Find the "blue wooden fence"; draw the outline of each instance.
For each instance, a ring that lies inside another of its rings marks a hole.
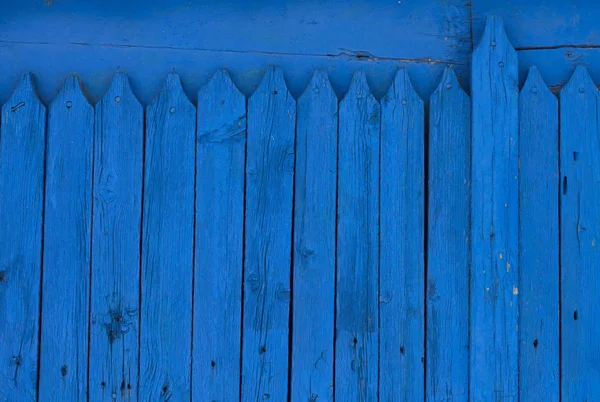
[[[599,295],[600,237],[600,155],[597,89],[584,68],[578,67],[557,99],[534,67],[519,92],[517,57],[498,18],[489,17],[480,45],[473,52],[471,98],[461,89],[451,68],[445,71],[425,107],[404,70],[399,72],[381,101],[371,94],[365,73],[357,72],[347,93],[339,103],[325,72],[317,70],[298,101],[290,95],[281,69],[269,68],[256,92],[247,101],[222,70],[199,92],[197,108],[185,97],[178,75],[169,75],[161,92],[145,111],[132,92],[127,76],[119,74],[95,108],[87,102],[77,78],[70,77],[48,109],[37,99],[31,75],[26,75],[2,110],[0,125],[0,401],[185,401],[377,401],[595,401],[600,391]]]

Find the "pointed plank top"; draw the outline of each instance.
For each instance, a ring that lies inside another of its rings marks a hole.
[[[422,105],[423,101],[416,92],[411,82],[410,78],[406,69],[399,69],[396,74],[392,83],[392,84],[388,90],[387,95],[383,97],[382,102],[384,104],[389,102],[394,103],[397,99],[397,94],[403,94],[403,98],[405,97],[409,99],[402,99],[401,101],[404,105],[407,101],[416,102]]]
[[[314,99],[320,97],[324,97],[328,98],[335,97],[337,101],[337,96],[334,91],[332,87],[327,74],[325,70],[321,69],[316,69],[313,73],[310,81],[305,90],[300,97],[299,101],[303,100]]]
[[[142,107],[139,101],[133,92],[127,74],[123,73],[115,73],[110,86],[106,92],[102,97],[99,103],[112,102],[116,104],[121,104],[126,102]]]
[[[2,109],[9,107],[12,111],[16,111],[30,103],[31,103],[36,107],[44,107],[36,92],[32,73],[29,72],[22,75],[18,85]]]
[[[351,83],[348,91],[345,95],[341,101],[341,103],[349,102],[355,100],[359,100],[366,99],[372,102],[376,102],[376,100],[372,94],[369,87],[364,71],[357,71],[353,74]]]
[[[592,93],[596,95],[598,91],[589,73],[585,67],[578,65],[575,70],[573,74],[566,85],[561,89],[560,94],[561,97],[570,95],[575,94],[585,95],[587,93]]]
[[[556,98],[552,92],[548,88],[543,78],[536,67],[532,66],[529,70],[526,80],[520,92],[520,96],[525,98],[530,97],[542,97],[546,98],[551,97],[556,100]]]
[[[465,91],[461,88],[460,84],[457,79],[456,75],[452,68],[446,67],[443,72],[442,76],[438,85],[432,94],[430,99],[434,99],[436,97],[441,97],[447,93],[453,94],[454,93],[458,93],[468,97]]]
[[[250,99],[254,98],[257,95],[266,95],[283,96],[287,98],[291,98],[291,95],[287,87],[284,77],[282,69],[278,67],[270,66],[272,67],[268,67],[262,80],[255,92],[251,95]]]
[[[201,88],[198,93],[198,98],[199,100],[203,98],[213,96],[220,93],[225,92],[236,99],[245,97],[239,90],[231,78],[227,70],[219,68],[211,78],[208,83]]]
[[[473,55],[480,52],[506,51],[510,53],[516,53],[509,40],[504,27],[502,19],[497,16],[492,15],[487,17],[486,24],[482,37],[473,52]]]
[[[88,107],[93,107],[85,95],[81,81],[77,75],[71,75],[66,78],[60,91],[56,98],[51,102],[50,107],[62,107],[63,103],[67,109],[71,109],[74,104],[82,104]]]
[[[148,107],[149,108],[155,108],[156,106],[161,100],[164,97],[172,102],[176,102],[186,108],[190,107],[194,107],[192,103],[184,92],[179,75],[175,73],[169,73],[166,78],[162,89],[158,96],[156,97]],[[170,113],[172,113],[176,110],[174,110]]]

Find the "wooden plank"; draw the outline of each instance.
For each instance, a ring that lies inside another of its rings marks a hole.
[[[194,236],[194,213],[195,139],[196,109],[184,94],[179,78],[176,74],[168,74],[162,91],[146,111],[146,134],[144,180],[142,248],[140,347],[140,400],[190,400],[191,393],[192,299]]]
[[[136,401],[138,393],[139,344],[138,340],[139,326],[140,246],[143,148],[143,109],[133,94],[126,75],[116,74],[110,87],[100,102],[95,107],[94,169],[93,179],[94,187],[92,241],[91,323],[89,375],[90,399],[97,401]]]
[[[244,276],[243,333],[242,362],[242,400],[285,400],[288,395],[288,352],[291,264],[292,207],[294,164],[294,139],[296,115],[296,104],[287,89],[282,72],[279,68],[269,68],[260,86],[248,101],[248,127],[246,177],[245,255]]]
[[[333,401],[333,377],[335,294],[335,249],[338,113],[338,100],[330,85],[327,75],[323,70],[317,70],[303,95],[298,99],[298,109],[296,143],[296,163],[294,209],[294,262],[293,295],[298,302],[294,305],[293,314],[291,400],[306,401],[314,400]]]
[[[482,40],[473,53],[472,72],[472,102],[473,106],[472,125],[472,248],[471,305],[470,326],[471,330],[470,369],[470,398],[474,400],[514,401],[518,400],[518,274],[518,92],[517,57],[505,34],[501,19],[489,16]]]
[[[379,373],[380,401],[414,401],[423,399],[424,383],[424,334],[425,322],[424,299],[424,104],[414,90],[406,70],[400,70],[388,92],[381,102],[380,219],[381,230],[380,239],[380,289],[379,294],[380,322]]]
[[[30,73],[22,77],[18,87],[2,108],[0,139],[0,335],[0,401],[35,401],[37,397],[38,338],[39,332],[42,249],[42,229],[44,190],[44,167],[46,110],[37,97]]]
[[[429,137],[429,192],[427,258],[427,323],[426,346],[427,351],[426,370],[426,401],[468,401],[469,351],[469,323],[470,226],[471,174],[470,170],[471,110],[470,99],[460,87],[452,70],[447,68],[436,90],[430,98]]]
[[[341,401],[376,401],[378,392],[379,302],[378,292],[379,280],[379,158],[381,107],[370,92],[364,72],[356,72],[349,90],[339,106],[338,197],[336,319],[335,384],[335,399]]]
[[[241,331],[244,195],[246,127],[246,101],[224,70],[220,70],[198,94],[196,178],[196,234],[193,357],[193,378],[192,387],[195,400],[236,401],[240,398],[241,352]]]
[[[584,67],[578,67],[569,82],[560,92],[560,122],[561,132],[560,149],[561,203],[561,358],[562,401],[579,401],[596,399],[600,390],[600,373],[597,369],[600,355],[600,345],[597,340],[597,335],[600,330],[600,309],[597,304],[600,297],[600,277],[597,270],[600,265],[600,254],[597,250],[600,237],[600,209],[598,203],[600,192],[598,181],[600,174],[600,160],[598,124],[598,91]]]
[[[532,68],[521,91],[519,101],[519,173],[519,246],[520,288],[519,333],[520,344],[519,361],[519,387],[520,401],[559,401],[559,255],[558,166],[558,100],[548,89],[537,69]]]
[[[71,76],[65,80],[64,87],[49,107],[47,130],[46,179],[44,234],[44,253],[43,257],[44,271],[42,289],[42,323],[39,390],[40,400],[86,401],[88,389],[88,348],[92,199],[92,173],[94,110],[85,97],[78,78]]]

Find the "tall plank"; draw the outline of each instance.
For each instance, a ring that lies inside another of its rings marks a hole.
[[[190,400],[191,396],[192,292],[194,233],[194,210],[195,140],[196,110],[184,93],[179,78],[176,74],[168,74],[163,89],[146,111],[146,134],[143,205],[140,346],[140,379],[139,400]]]
[[[558,166],[558,100],[548,89],[536,68],[531,68],[519,98],[519,159],[520,163],[519,194],[519,248],[520,286],[519,335],[520,342],[519,363],[519,393],[521,402],[548,401],[559,401],[559,257]]]
[[[379,158],[381,107],[372,95],[363,72],[356,72],[353,77],[349,91],[340,103],[339,114],[338,201],[336,326],[335,385],[335,399],[339,401],[376,401],[378,392],[379,302]]]
[[[193,400],[239,401],[240,383],[242,282],[245,155],[246,133],[246,101],[224,70],[220,70],[198,93],[196,185],[196,244],[193,345]]]
[[[46,110],[37,97],[30,73],[22,77],[18,87],[2,108],[0,141],[0,401],[35,401],[37,397],[38,357],[38,343],[42,249],[42,225],[44,190],[44,167]]]
[[[94,123],[94,110],[85,97],[78,78],[71,76],[66,79],[62,90],[49,106],[47,129],[46,179],[44,237],[44,262],[41,340],[39,395],[41,401],[86,401],[88,385],[87,371],[88,361],[89,299],[90,273],[92,201],[92,150]]]
[[[143,145],[143,109],[133,94],[126,75],[116,74],[110,87],[101,100],[95,107],[95,131],[93,184],[94,188],[92,242],[91,324],[89,374],[90,400],[101,401],[136,401],[137,397],[139,350],[138,345],[139,319],[140,252]]]
[[[600,355],[600,346],[597,335],[600,330],[600,276],[597,271],[600,266],[600,255],[597,244],[600,240],[600,188],[598,181],[600,174],[600,142],[598,130],[598,91],[584,67],[578,67],[569,82],[560,92],[561,109],[560,113],[561,135],[560,145],[561,205],[561,320],[562,336],[561,341],[562,401],[580,401],[597,399],[600,389],[600,373],[597,368]]]
[[[293,292],[295,301],[293,312],[293,331],[291,399],[301,401],[320,400],[333,401],[333,379],[335,261],[336,193],[337,169],[338,100],[324,71],[316,70],[304,94],[298,99],[298,109],[296,141],[296,159],[294,221],[294,265]]]
[[[423,103],[413,88],[406,71],[401,69],[397,74],[386,96],[381,101],[380,219],[381,230],[380,239],[380,290],[379,294],[380,322],[380,370],[380,401],[414,401],[423,399],[424,381],[424,232],[424,110]]]
[[[246,189],[246,205],[243,330],[242,367],[242,400],[286,400],[288,393],[288,349],[289,327],[293,183],[294,167],[294,141],[296,114],[296,104],[286,86],[282,71],[277,68],[268,68],[261,85],[248,101],[248,115]]]
[[[483,38],[473,54],[472,69],[472,229],[472,248],[471,303],[470,326],[471,330],[470,369],[470,396],[471,400],[508,401],[518,400],[518,274],[518,88],[517,55],[509,42],[500,19],[492,16],[488,18]]]
[[[469,350],[469,303],[470,190],[471,103],[469,98],[460,87],[452,70],[447,68],[430,100],[429,132],[428,225],[427,255],[428,259],[427,279],[426,396],[426,401],[468,401]]]

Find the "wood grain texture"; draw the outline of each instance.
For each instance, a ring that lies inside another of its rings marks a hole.
[[[192,388],[194,400],[236,401],[240,396],[240,383],[242,283],[244,208],[244,187],[246,131],[246,101],[224,70],[220,70],[198,94],[196,185],[196,245],[194,309],[193,364]]]
[[[46,110],[37,97],[30,74],[25,74],[11,97],[2,107],[0,139],[0,335],[0,401],[35,401],[37,397],[39,319],[42,252],[42,225],[44,201],[44,173]]]
[[[364,73],[358,72],[354,75],[350,89],[339,105],[338,196],[336,319],[335,399],[341,401],[376,401],[378,397],[379,297],[379,159],[381,107],[370,92]]]
[[[298,115],[297,120],[294,213],[294,264],[293,293],[295,302],[293,312],[291,400],[306,401],[314,400],[333,401],[334,316],[335,312],[335,261],[338,113],[338,100],[324,71],[317,70],[303,95],[298,99]]]
[[[49,106],[47,128],[46,175],[44,235],[44,271],[42,289],[43,299],[39,391],[39,401],[86,401],[88,389],[88,348],[92,199],[92,171],[94,120],[94,110],[83,94],[79,79],[73,76],[66,79],[62,90]]]
[[[558,193],[559,183],[558,100],[548,89],[537,69],[532,68],[519,96],[519,248],[520,286],[519,335],[520,340],[519,363],[519,393],[521,402],[540,401],[558,402],[560,397],[559,386],[559,226]]]
[[[472,224],[472,256],[470,336],[470,399],[476,401],[518,401],[518,320],[519,299],[518,266],[518,94],[517,55],[509,42],[499,18],[489,16],[482,40],[473,53],[472,72]]]
[[[281,69],[269,68],[259,88],[248,101],[248,130],[247,137],[245,244],[242,369],[242,400],[285,400],[288,396],[288,352],[290,297],[293,187],[294,163],[294,140],[296,116],[296,102],[288,92]]]
[[[469,364],[469,325],[470,225],[471,174],[470,170],[471,152],[471,105],[469,97],[460,87],[452,70],[448,68],[444,73],[436,90],[430,98],[429,133],[429,175],[428,182],[429,194],[427,256],[427,323],[426,346],[427,352],[426,371],[426,400],[430,402],[445,401],[467,401],[469,394],[468,386]]]
[[[143,209],[141,295],[140,348],[140,377],[139,400],[167,401],[171,399],[180,401],[191,400],[192,293],[194,234],[195,155],[196,109],[184,94],[179,78],[176,74],[168,74],[162,91],[146,111],[146,124]]]
[[[596,399],[600,390],[600,374],[597,370],[600,348],[597,338],[600,328],[600,311],[598,303],[600,296],[600,277],[597,270],[600,265],[600,254],[597,250],[600,237],[600,188],[597,181],[600,176],[600,160],[598,124],[598,91],[584,67],[578,67],[567,85],[560,92],[560,127],[561,223],[561,323],[562,328],[561,349],[562,401],[580,401]]]
[[[136,401],[138,396],[140,252],[141,236],[143,141],[143,109],[132,92],[126,75],[116,74],[110,87],[100,102],[95,107],[94,169],[93,180],[94,191],[93,208],[91,310],[90,356],[89,368],[90,399],[97,401]]]
[[[400,70],[388,92],[381,102],[380,208],[380,236],[379,345],[379,396],[381,401],[414,401],[423,399],[424,381],[424,341],[425,321],[424,298],[424,104],[412,87],[408,74],[405,70]]]

